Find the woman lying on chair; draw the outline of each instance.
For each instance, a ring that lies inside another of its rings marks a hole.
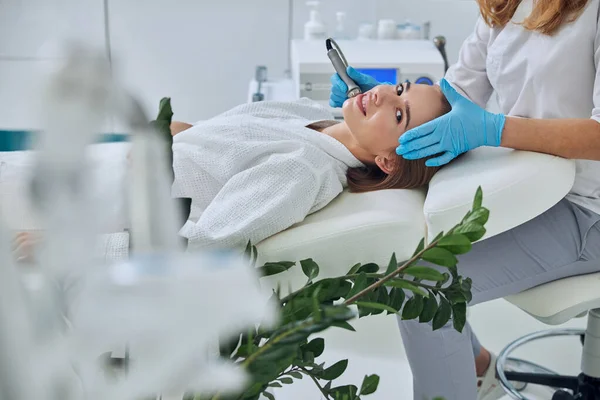
[[[211,119],[192,125],[179,122],[172,122],[174,182],[172,196],[192,199],[190,218],[179,233],[188,239],[190,249],[244,247],[248,242],[257,243],[300,222],[308,215],[325,207],[347,187],[355,193],[385,189],[409,189],[427,185],[438,168],[425,167],[425,160],[408,161],[395,154],[400,134],[450,111],[450,106],[438,87],[405,83],[397,86],[382,85],[346,102],[343,107],[344,122],[337,122],[327,109],[308,99],[289,102],[267,102],[244,104]],[[128,257],[128,237],[122,233],[105,235],[102,247],[105,257],[111,260]],[[31,247],[32,237],[21,233],[16,240],[16,249],[21,250]]]

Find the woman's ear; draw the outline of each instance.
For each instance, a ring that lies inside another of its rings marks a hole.
[[[375,162],[378,167],[385,173],[388,175],[392,174],[394,172],[395,164],[395,160],[391,157],[398,157],[394,154],[387,157],[382,156],[378,156],[375,158]]]

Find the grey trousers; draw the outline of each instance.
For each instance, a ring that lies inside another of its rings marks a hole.
[[[542,284],[566,277],[600,271],[600,216],[567,200],[563,200],[550,210],[530,221],[513,229],[475,244],[470,252],[459,257],[458,267],[460,274],[473,280],[473,296],[472,305],[518,293]],[[416,321],[403,321],[398,318],[400,330],[413,375],[414,400],[432,399],[439,396],[449,400],[476,400],[477,394],[474,357],[479,354],[481,346],[468,324],[461,334],[450,325],[434,332],[430,324],[421,324]],[[511,321],[497,321],[499,328]]]

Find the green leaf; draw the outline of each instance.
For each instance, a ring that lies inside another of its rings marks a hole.
[[[308,317],[312,313],[313,309],[313,302],[312,298],[300,297],[296,297],[290,301],[282,308],[281,312],[282,320],[282,324],[285,325],[290,322],[295,321],[302,320]]]
[[[252,265],[254,266],[258,260],[258,252],[256,247],[254,246],[252,246]]]
[[[262,267],[258,268],[260,275],[264,277],[273,275],[281,273],[286,271],[296,264],[295,262],[278,262],[276,263],[265,263]]]
[[[450,319],[452,311],[450,303],[441,295],[439,307],[433,319],[432,326],[434,331],[439,329],[446,325]]]
[[[332,323],[331,326],[340,328],[351,331],[355,332],[356,331],[354,327],[347,322],[345,321],[337,321],[339,322]]]
[[[243,395],[242,400],[255,400],[259,398],[260,397],[260,393],[264,390],[263,385],[261,382],[257,382],[245,391]]]
[[[427,261],[442,266],[451,267],[456,266],[457,262],[458,262],[455,256],[451,252],[447,250],[442,248],[434,247],[424,252],[422,258]]]
[[[361,263],[357,263],[348,271],[347,275],[354,275],[358,270],[361,266],[362,265]]]
[[[468,217],[466,222],[472,222],[477,223],[481,225],[485,225],[487,222],[489,218],[489,210],[485,208],[482,207],[477,209],[473,211],[469,217]]]
[[[333,388],[329,390],[329,395],[333,397],[334,400],[355,400],[358,390],[357,386],[351,385],[344,385],[346,386],[341,386]]]
[[[159,111],[156,120],[159,121],[166,121],[170,123],[172,119],[173,113],[171,104],[171,100],[169,97],[165,97],[160,100],[159,105]]]
[[[318,276],[319,272],[319,266],[311,259],[307,259],[300,262],[302,269],[304,273],[308,278],[310,282]]]
[[[314,283],[304,288],[300,295],[303,296],[312,296],[317,289],[320,288],[318,296],[320,303],[327,303],[335,301],[341,298],[346,298],[352,286],[350,282],[346,280],[342,280],[338,278],[327,278]]]
[[[388,275],[392,273],[398,268],[398,264],[395,253],[393,253],[387,268],[385,275]]]
[[[453,234],[448,236],[444,237],[438,242],[437,246],[444,248],[448,250],[454,254],[464,254],[470,251],[472,247],[471,241],[465,235],[459,234]]]
[[[433,320],[438,308],[438,304],[435,296],[432,294],[424,300],[424,306],[422,311],[419,317],[419,323],[427,323]]]
[[[387,311],[391,313],[396,313],[396,310],[389,306],[384,304],[369,302],[363,302],[357,301],[355,304],[360,307],[370,308],[376,310]]]
[[[482,238],[486,234],[486,229],[480,224],[472,222],[468,222],[458,226],[454,231],[454,233],[461,234],[465,235],[471,242],[475,242]]]
[[[314,355],[314,357],[318,357],[323,353],[325,345],[325,342],[323,338],[316,338],[312,340],[309,343],[304,346],[303,345],[304,350],[312,352]]]
[[[387,282],[383,285],[396,288],[409,290],[418,295],[425,297],[428,295],[427,292],[408,281],[401,279],[393,279]]]
[[[267,399],[272,400],[276,400],[274,396],[270,393],[265,391],[265,392],[262,393]]]
[[[381,287],[377,289],[376,290],[377,296],[376,303],[383,304],[389,306],[390,299],[388,291],[389,290],[385,287]]]
[[[229,358],[237,347],[240,341],[240,336],[242,336],[238,334],[228,340],[226,340],[223,338],[219,339],[219,349],[221,357],[224,357]]]
[[[415,295],[407,301],[403,309],[402,314],[402,320],[409,320],[416,319],[420,315],[423,310],[424,304],[424,297],[420,295]]]
[[[432,268],[428,267],[417,266],[413,266],[406,269],[402,272],[406,275],[409,275],[422,280],[437,282],[444,280],[444,275],[438,271]]]
[[[277,388],[282,388],[282,385],[279,383],[277,382],[273,382],[269,384],[268,387]]]
[[[444,236],[444,231],[440,231],[432,241],[432,243],[436,242],[437,241],[442,237]]]
[[[288,377],[283,377],[278,380],[280,381],[284,384],[291,384],[293,383],[293,379]]]
[[[473,211],[477,209],[481,208],[482,205],[483,195],[481,186],[479,186],[476,191],[476,193],[475,195],[472,209]]]
[[[401,309],[404,302],[405,296],[405,294],[403,290],[399,288],[393,288],[390,293],[390,298],[388,304],[390,307],[394,309],[396,314]]]
[[[425,244],[425,240],[426,239],[422,238],[419,243],[417,247],[412,256],[414,257],[416,255],[424,249]]]
[[[360,395],[368,395],[374,393],[377,389],[379,383],[380,377],[377,375],[368,375],[364,377],[361,387],[360,391]]]
[[[367,287],[367,278],[365,273],[360,273],[359,275],[354,282],[354,284],[347,296],[350,298],[357,294],[363,290]]]
[[[302,379],[303,377],[301,373],[296,371],[292,371],[287,374],[297,379]]]
[[[329,367],[323,371],[320,375],[320,379],[327,380],[331,381],[336,379],[344,373],[348,365],[348,359],[345,359],[338,362]]]
[[[380,266],[374,263],[369,263],[364,265],[363,265],[359,268],[357,272],[360,273],[360,272],[371,273],[375,273],[379,272]]]
[[[470,278],[465,278],[461,283],[461,287],[463,290],[467,290],[470,291],[472,287],[472,279]]]
[[[302,353],[302,359],[305,363],[310,364],[314,363],[315,359],[314,353],[311,352],[311,351],[307,351]]]
[[[324,315],[328,320],[337,321],[347,321],[355,317],[355,313],[350,307],[346,305],[340,304],[341,305],[329,306],[323,306]]]
[[[444,292],[444,293],[451,304],[467,303],[467,299],[465,296],[461,291],[457,290],[448,290]]]
[[[249,258],[250,258],[252,254],[252,248],[251,241],[248,241],[247,245],[243,254]]]
[[[318,286],[316,290],[314,292],[312,296],[313,306],[313,318],[314,318],[316,322],[320,322],[322,318],[320,307],[319,295],[320,289],[321,291],[321,286]]]
[[[472,282],[470,278],[468,278],[461,282],[460,289],[462,293],[466,299],[466,302],[469,303],[472,301],[472,294],[471,290],[472,286]]]
[[[453,305],[452,304],[453,320],[453,326],[458,332],[462,332],[464,327],[466,323],[466,319],[467,307],[466,303],[458,303]]]

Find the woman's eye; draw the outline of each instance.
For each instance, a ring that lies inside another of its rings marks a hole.
[[[402,120],[402,110],[397,110],[396,113],[396,118],[398,123],[400,123]]]
[[[400,96],[403,94],[404,90],[404,86],[402,84],[398,84],[396,89],[397,91],[397,95]]]

